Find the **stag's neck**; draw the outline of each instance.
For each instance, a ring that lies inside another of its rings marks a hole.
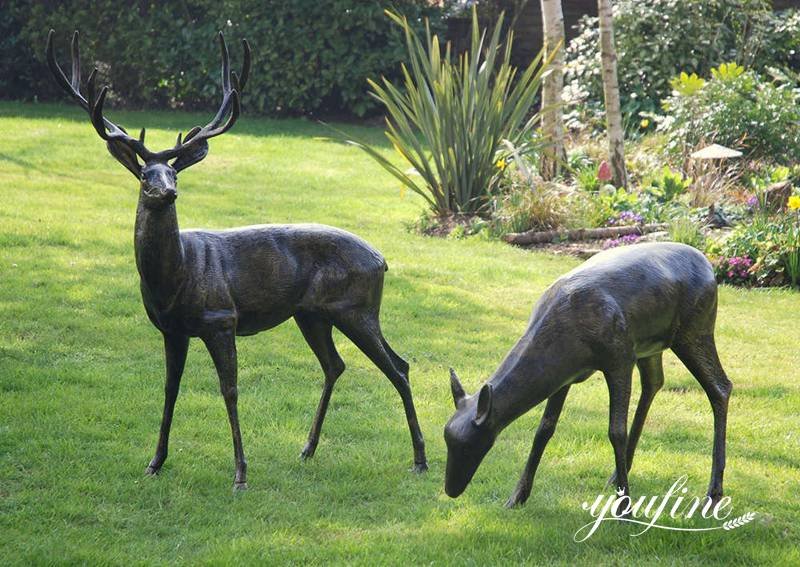
[[[565,341],[546,331],[542,333],[532,332],[526,333],[509,353],[489,381],[493,390],[493,407],[494,419],[498,432],[522,415],[554,394],[566,385],[574,381],[586,371],[582,360],[577,356],[563,356],[564,351],[569,349]]]
[[[140,201],[137,208],[135,228],[135,248],[136,264],[143,285],[150,299],[162,307],[171,304],[173,299],[180,289],[184,279],[184,253],[180,237],[175,205],[171,204],[161,209],[148,208]]]

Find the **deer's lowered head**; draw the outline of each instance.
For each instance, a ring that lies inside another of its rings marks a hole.
[[[447,464],[445,478],[445,491],[448,496],[455,498],[465,490],[483,459],[495,442],[497,431],[492,419],[492,408],[493,392],[491,383],[485,383],[477,395],[467,396],[455,371],[450,368],[451,389],[456,409],[455,413],[445,427],[444,435],[448,450]]]
[[[210,123],[203,127],[193,127],[184,138],[179,133],[175,147],[159,152],[150,151],[145,145],[145,129],[141,130],[138,139],[128,135],[127,131],[104,117],[103,108],[109,87],[103,87],[98,94],[95,87],[97,68],[92,71],[87,81],[85,98],[81,93],[81,76],[78,31],[74,33],[71,46],[72,64],[72,77],[68,80],[55,58],[53,43],[54,31],[50,30],[47,42],[46,57],[49,68],[59,85],[86,110],[98,135],[105,140],[110,154],[140,180],[140,201],[146,208],[160,209],[172,204],[177,197],[177,173],[205,158],[209,150],[208,139],[227,132],[235,123],[240,113],[239,95],[249,76],[250,62],[250,49],[248,43],[243,39],[244,58],[241,78],[230,69],[229,54],[222,32],[218,35],[222,56],[222,78],[223,98],[219,109]]]

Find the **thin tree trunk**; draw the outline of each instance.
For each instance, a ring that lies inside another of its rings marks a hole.
[[[564,79],[565,45],[565,36],[564,21],[561,0],[541,0],[541,7],[543,23],[545,59],[552,57],[550,68],[550,74],[545,77],[542,88],[542,131],[547,143],[542,157],[541,174],[545,180],[551,180],[560,173],[561,165],[566,159],[564,144],[563,105],[562,95]]]
[[[600,43],[602,72],[609,148],[609,162],[611,166],[614,184],[618,187],[627,187],[628,181],[624,155],[624,134],[620,104],[620,97],[617,72],[617,59],[614,38],[612,0],[598,0]]]

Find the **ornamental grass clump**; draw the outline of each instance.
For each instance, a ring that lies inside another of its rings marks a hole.
[[[350,139],[350,143],[363,149],[407,188],[422,196],[436,215],[484,212],[500,181],[507,151],[502,143],[507,140],[520,156],[533,150],[530,134],[539,121],[538,115],[531,113],[546,68],[541,52],[521,74],[510,64],[512,41],[511,32],[501,47],[502,16],[489,37],[479,29],[477,15],[473,9],[470,50],[456,57],[452,56],[450,43],[443,47],[427,26],[424,39],[418,36],[405,18],[390,12],[386,14],[404,30],[409,64],[402,67],[403,84],[397,85],[385,77],[380,81],[369,81],[373,96],[386,107],[386,135],[405,163],[399,165],[366,143]]]

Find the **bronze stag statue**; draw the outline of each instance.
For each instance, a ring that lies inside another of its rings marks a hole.
[[[535,304],[527,329],[477,395],[467,397],[455,372],[451,368],[451,388],[457,410],[446,426],[444,434],[448,450],[444,491],[453,498],[463,492],[503,428],[540,402],[548,400],[526,466],[506,506],[521,505],[528,499],[540,458],[554,431],[570,387],[589,378],[596,370],[603,372],[610,397],[609,437],[615,455],[615,472],[610,481],[628,494],[628,471],[653,397],[663,385],[662,351],[671,349],[699,382],[710,400],[714,418],[713,462],[708,495],[715,502],[722,498],[727,410],[732,386],[720,363],[715,346],[714,331],[717,308],[717,286],[711,265],[701,253],[687,245],[655,242],[603,252],[557,280]],[[638,365],[642,391],[631,429],[627,434],[627,422],[633,367]]]
[[[201,161],[209,152],[208,139],[231,130],[241,112],[239,94],[247,81],[250,65],[250,48],[243,40],[244,60],[241,78],[230,70],[229,54],[221,31],[219,37],[222,55],[222,102],[212,121],[202,128],[195,127],[172,148],[155,153],[144,146],[145,130],[136,139],[102,115],[107,87],[95,94],[96,69],[89,75],[86,98],[81,93],[78,32],[72,38],[72,77],[69,81],[54,58],[52,29],[48,35],[46,56],[49,67],[59,85],[89,113],[92,124],[112,155],[141,181],[135,226],[135,255],[144,306],[151,321],[163,334],[166,362],[165,403],[159,438],[154,456],[145,472],[157,474],[167,457],[170,428],[190,337],[199,337],[207,347],[216,368],[231,427],[236,468],[234,488],[246,489],[246,466],[237,413],[237,360],[236,337],[257,334],[293,317],[325,373],[323,391],[302,457],[309,458],[314,454],[334,384],[345,368],[332,340],[332,327],[340,329],[388,378],[402,399],[414,450],[414,471],[421,472],[427,469],[423,437],[418,424],[408,377],[409,365],[389,346],[380,329],[379,314],[386,263],[381,254],[360,238],[342,230],[317,224],[262,225],[219,231],[179,230],[175,205],[178,172]]]

